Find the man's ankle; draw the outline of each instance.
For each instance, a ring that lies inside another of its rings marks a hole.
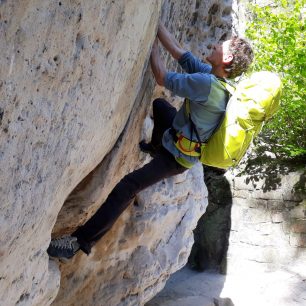
[[[80,250],[84,252],[87,256],[88,255],[91,253],[92,244],[87,242],[84,240],[80,238],[76,237],[79,245]]]

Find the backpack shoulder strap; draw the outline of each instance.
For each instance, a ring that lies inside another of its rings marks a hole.
[[[224,78],[217,78],[220,84],[228,91],[231,96],[233,95],[236,89],[236,88],[233,83],[229,83],[231,82],[225,80]]]
[[[199,136],[196,126],[192,120],[191,118],[190,101],[188,98],[185,98],[185,111],[188,117],[191,124],[192,130],[193,132],[194,130],[198,141],[200,144],[205,143],[209,140],[202,142]],[[230,98],[234,93],[235,92],[235,88],[234,85],[230,84],[225,79],[221,78],[217,78],[220,84],[226,89],[227,94],[226,103],[226,107]],[[213,131],[210,137],[216,132],[221,125],[224,119],[226,110],[220,119],[217,125]]]
[[[196,126],[192,120],[191,118],[190,101],[188,98],[185,98],[185,111],[187,116],[188,116],[191,126],[191,135],[190,137],[192,141],[192,132],[195,131],[196,136],[199,144],[200,144],[201,146],[202,142],[198,133]]]

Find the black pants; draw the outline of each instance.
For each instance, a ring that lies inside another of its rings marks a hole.
[[[151,144],[158,149],[156,156],[147,164],[141,168],[125,176],[114,188],[106,200],[92,217],[82,226],[71,235],[77,237],[82,249],[85,253],[89,254],[92,246],[98,240],[108,231],[123,212],[128,206],[137,193],[146,188],[164,179],[186,171],[187,169],[176,162],[173,156],[161,146],[161,142],[164,131],[171,127],[174,118],[176,114],[176,109],[163,99],[156,99],[153,103],[153,107],[154,125]]]

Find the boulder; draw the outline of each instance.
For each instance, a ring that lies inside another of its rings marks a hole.
[[[1,233],[0,252],[0,290],[1,302],[5,305],[48,305],[55,297],[59,287],[59,269],[49,259],[46,252],[57,216],[65,200],[74,188],[96,167],[113,148],[126,124],[142,84],[155,34],[162,1],[122,1],[118,2],[110,1],[29,1],[2,1],[0,5],[1,38],[0,48],[2,56],[0,67],[1,115],[0,156],[1,204],[0,229]],[[80,217],[71,214],[70,218],[75,220]]]
[[[87,220],[103,202],[111,190],[124,175],[148,162],[148,157],[138,151],[138,143],[142,138],[149,139],[151,126],[150,111],[152,98],[162,95],[179,106],[181,101],[155,85],[148,65],[150,53],[160,16],[167,27],[185,47],[201,57],[209,53],[213,44],[229,38],[232,29],[231,2],[211,0],[121,1],[45,1],[0,1],[0,47],[2,58],[0,65],[0,90],[2,98],[0,108],[0,193],[2,200],[0,223],[0,300],[5,305],[50,305],[54,300],[54,305],[142,305],[162,288],[171,274],[186,263],[193,239],[192,231],[207,205],[207,194],[200,165],[187,173],[161,182],[142,192],[109,232],[96,246],[90,256],[79,254],[66,265],[50,259],[46,252],[50,239],[72,231]],[[168,69],[177,69],[177,64],[165,54]]]

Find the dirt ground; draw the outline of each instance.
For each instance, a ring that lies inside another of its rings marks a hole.
[[[145,306],[233,306],[294,306],[298,305],[302,306],[306,305],[306,278],[298,274],[289,271],[281,270],[274,272],[270,272],[247,275],[222,275],[212,272],[198,272],[191,270],[185,266],[183,269],[173,274],[162,291],[149,302]]]

